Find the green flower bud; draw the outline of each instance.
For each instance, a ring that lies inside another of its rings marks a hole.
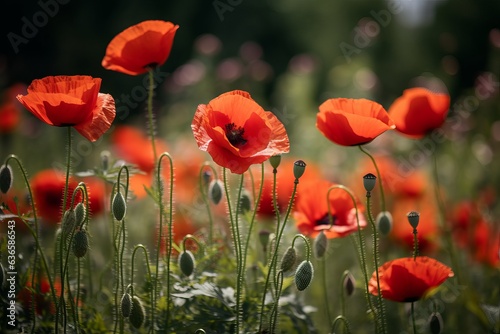
[[[370,192],[374,189],[376,182],[377,177],[373,174],[369,173],[363,176],[363,183],[364,187],[367,192]]]
[[[301,263],[297,268],[295,274],[295,283],[298,290],[301,291],[305,290],[309,285],[312,280],[314,274],[314,270],[311,262],[309,261],[305,261],[305,260],[301,262]]]
[[[419,213],[415,211],[412,211],[408,213],[407,216],[408,221],[413,228],[415,229],[418,227],[420,214]]]
[[[241,193],[240,202],[239,200],[240,208],[240,212],[244,214],[245,214],[251,210],[251,205],[252,207],[251,200],[251,196],[249,192],[245,190]]]
[[[208,195],[209,198],[215,205],[219,204],[222,198],[223,194],[223,187],[222,183],[223,182],[218,179],[216,179],[211,181],[209,186]]]
[[[296,261],[297,256],[295,248],[290,246],[287,249],[283,255],[282,259],[281,260],[281,270],[284,272],[288,271],[292,269]]]
[[[129,293],[125,293],[122,297],[121,299],[121,303],[120,310],[122,317],[127,318],[131,315],[132,309],[133,307],[132,298]]]
[[[294,162],[294,164],[293,171],[295,179],[299,179],[304,173],[305,172],[306,164],[305,162],[301,160],[298,160]]]
[[[76,225],[76,215],[74,210],[72,209],[71,209],[64,212],[61,224],[62,234],[65,238],[69,238],[70,237],[73,230],[75,229]]]
[[[264,250],[266,250],[269,242],[271,232],[270,232],[266,230],[260,230],[258,236],[259,236],[259,240]]]
[[[191,276],[194,271],[195,267],[195,259],[193,253],[188,250],[183,252],[179,255],[178,262],[178,264],[181,271],[185,276]]]
[[[12,187],[13,177],[12,170],[10,166],[8,165],[3,165],[0,169],[0,191],[3,193],[7,193],[10,188]]]
[[[132,299],[132,308],[129,317],[129,321],[132,326],[138,329],[143,325],[145,318],[145,310],[140,299],[136,296],[135,295]]]
[[[74,210],[75,210],[76,223],[79,227],[84,221],[86,216],[86,208],[84,204],[80,202],[76,205]]]
[[[281,160],[281,155],[274,155],[269,158],[269,161],[271,165],[274,169],[277,169],[279,167]]]
[[[88,237],[87,233],[85,229],[80,229],[82,230],[79,230],[75,233],[73,238],[72,245],[73,254],[78,258],[85,256],[89,247]]]
[[[321,258],[325,255],[328,245],[328,240],[323,230],[317,235],[317,236],[314,241],[314,243],[313,247],[316,258]]]
[[[119,221],[123,220],[124,216],[125,216],[126,212],[127,205],[125,199],[122,194],[121,192],[117,192],[114,197],[112,203],[112,210],[114,218]]]
[[[355,279],[353,275],[349,272],[346,272],[348,273],[344,276],[343,285],[344,291],[346,296],[350,296],[354,293],[355,285]]]
[[[376,220],[376,226],[378,227],[378,231],[383,235],[386,236],[390,233],[392,229],[393,221],[392,214],[388,211],[382,211],[377,215]]]
[[[439,312],[433,312],[430,316],[428,321],[428,325],[431,333],[434,334],[438,334],[442,333],[443,327],[443,320]]]

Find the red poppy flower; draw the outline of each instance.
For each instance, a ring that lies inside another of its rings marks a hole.
[[[316,126],[325,137],[337,144],[345,146],[350,146],[366,144],[374,139],[385,131],[396,128],[393,121],[390,118],[385,109],[379,104],[370,100],[362,99],[335,98],[326,101],[318,107],[320,111],[317,115]]]
[[[418,256],[415,258],[401,258],[387,262],[378,268],[380,283],[380,288],[383,298],[389,300],[399,302],[414,302],[422,298],[434,288],[438,287],[448,278],[454,275],[453,270],[435,259],[423,256]],[[374,295],[378,295],[376,271],[374,272],[369,282],[369,292]]]
[[[62,173],[51,169],[41,171],[36,174],[33,177],[30,182],[37,211],[38,216],[44,218],[47,222],[55,224],[61,221],[62,211],[63,195],[65,184],[65,175]],[[70,179],[69,183],[66,209],[69,209],[73,191],[79,185],[75,181]],[[76,201],[80,201],[80,195],[77,195]]]
[[[101,79],[88,76],[51,76],[39,79],[33,81],[28,88],[28,94],[24,96],[18,94],[17,98],[31,113],[44,122],[53,126],[72,126],[83,136],[91,141],[95,141],[109,129],[115,116],[115,106],[114,101],[111,95],[99,93],[101,83]]]
[[[439,127],[444,123],[450,104],[450,98],[448,94],[440,93],[435,93],[423,88],[412,88],[404,91],[402,96],[395,100],[389,109],[389,114],[396,125],[396,130],[403,134],[407,135],[414,138],[421,138],[429,132]]]
[[[31,294],[31,290],[34,290],[35,311],[39,315],[55,314],[55,305],[53,301],[50,289],[50,283],[46,277],[40,277],[35,280],[35,287],[32,287],[31,278],[30,276],[24,286],[17,294],[17,298],[20,302],[24,309],[26,313],[31,309],[32,299]],[[61,287],[60,281],[58,278],[54,283],[54,288],[56,295],[60,295]]]
[[[138,75],[147,72],[151,67],[163,65],[169,56],[172,46],[176,31],[180,27],[170,22],[155,20],[149,20],[137,24],[126,29],[113,38],[111,42],[107,45],[106,53],[102,61],[102,66],[107,69],[116,71],[131,75]]]
[[[11,101],[10,101],[0,106],[0,134],[10,133],[14,131],[19,122],[20,118],[20,111],[16,105]]]
[[[301,185],[301,194],[296,203],[294,215],[297,228],[300,232],[313,238],[316,237],[323,229],[327,238],[344,237],[357,230],[357,223],[354,205],[351,198],[347,192],[341,189],[333,189],[329,195],[330,208],[334,223],[332,227],[328,229],[330,223],[328,211],[327,195],[329,188],[334,185],[327,181],[322,180],[305,183]],[[361,203],[357,202],[359,222],[361,228],[366,227],[366,221],[362,213],[364,209]]]
[[[253,164],[261,163],[275,155],[289,152],[289,141],[285,128],[275,115],[266,111],[254,101],[247,92],[237,90],[223,94],[212,100],[206,105],[199,105],[197,109],[191,126],[199,148],[203,151],[207,151],[218,165],[230,169],[233,173],[242,174]]]

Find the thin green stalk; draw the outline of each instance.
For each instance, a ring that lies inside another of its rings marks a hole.
[[[359,144],[359,149],[371,159],[373,165],[376,170],[378,180],[379,188],[381,196],[381,211],[386,211],[385,200],[385,196],[383,188],[382,177],[376,162],[372,155],[367,151],[360,145]]]
[[[416,258],[419,254],[419,250],[418,235],[417,237],[418,232],[416,228],[413,228],[414,241],[413,258],[415,261],[416,259]]]
[[[330,187],[328,191],[328,197],[330,192],[334,189],[341,189],[347,192],[353,202],[356,217],[357,229],[358,241],[357,248],[361,267],[364,278],[365,284],[365,297],[367,301],[370,311],[374,317],[374,321],[376,332],[377,334],[379,331],[379,327],[374,307],[370,298],[369,293],[369,282],[367,268],[366,264],[365,245],[364,239],[362,234],[361,227],[359,221],[359,213],[356,201],[353,194],[351,190],[346,187],[342,185],[335,185]],[[334,221],[331,215],[330,201],[328,201],[328,212],[330,221]]]
[[[272,311],[271,312],[271,316],[269,333],[274,334],[276,330],[277,320],[278,322],[278,317],[279,311],[278,313],[279,303],[279,296],[281,295],[283,284],[283,271],[279,270],[276,278],[275,287],[277,297],[273,305]]]
[[[342,312],[341,315],[345,316],[346,312],[345,299],[345,291],[344,282],[349,274],[349,270],[345,270],[342,276],[342,278],[340,282],[341,283],[341,287],[340,291],[341,291],[340,295],[341,311]]]
[[[135,270],[134,265],[135,267],[135,259],[136,253],[140,248],[143,252],[145,257],[145,263],[147,270],[148,275],[148,279],[151,283],[152,277],[149,259],[148,252],[145,246],[141,244],[135,245],[132,253],[131,266],[131,282],[129,286],[133,290],[134,281],[133,281]],[[154,323],[152,323],[150,327],[150,332],[155,332]],[[152,289],[151,292],[151,297],[150,297],[153,301],[153,294],[155,293]],[[153,308],[153,305],[151,305],[151,308]],[[126,292],[127,290],[128,292],[128,286],[127,288]]]
[[[161,242],[162,238],[164,209],[163,204],[162,195],[161,165],[163,157],[167,157],[169,161],[170,172],[169,203],[168,235],[168,242],[166,242],[167,248],[167,274],[166,280],[167,290],[166,297],[167,301],[166,322],[168,328],[170,313],[170,263],[172,251],[173,229],[173,199],[174,177],[173,159],[168,153],[164,152],[161,155],[158,161],[157,172],[157,177],[158,199],[160,213],[159,232],[156,257],[156,266],[154,284],[154,297],[152,301],[152,325],[154,330],[155,317],[156,311],[156,300],[158,296],[158,291],[159,263]]]
[[[414,302],[411,302],[411,316],[412,320],[413,334],[417,334],[417,331],[415,319],[414,304]]]
[[[367,207],[367,211],[368,219],[370,223],[373,233],[373,254],[374,262],[377,284],[377,294],[378,304],[380,309],[380,313],[381,314],[377,313],[377,318],[381,319],[382,332],[387,334],[387,325],[385,307],[381,290],[380,286],[379,269],[378,271],[379,265],[378,232],[372,215],[371,208],[371,196],[369,192],[366,193]],[[378,183],[381,184],[381,182]]]
[[[238,243],[240,258],[237,265],[237,270],[238,272],[237,276],[236,303],[236,329],[236,333],[240,333],[240,329],[242,325],[243,318],[242,303],[242,292],[244,284],[245,278],[245,269],[243,265],[244,262],[243,257],[241,241],[240,236],[239,221],[241,201],[240,202],[244,179],[243,173],[240,178],[240,183],[238,188],[238,192],[236,200],[236,209],[234,217],[235,219],[234,223],[236,234],[235,238],[238,238]]]
[[[327,277],[326,271],[327,273],[326,264],[326,258],[322,257],[324,258],[318,260],[321,264],[321,268],[323,275],[322,274],[323,292],[325,308],[325,311],[327,314],[328,323],[331,324],[332,322],[330,307],[328,298]]]
[[[345,329],[346,329],[348,334],[350,333],[350,326],[349,322],[345,316],[341,315],[338,315],[334,320],[331,326],[330,334],[331,333],[335,333],[335,330],[338,322],[342,321],[342,322],[344,325]]]
[[[213,219],[208,198],[206,187],[203,182],[203,173],[205,166],[207,166],[212,170],[214,179],[217,179],[217,173],[214,167],[212,166],[207,162],[206,161],[200,169],[199,178],[199,184],[201,195],[202,195],[202,199],[207,209],[207,213],[209,221],[209,244],[213,246]]]
[[[149,133],[152,145],[153,154],[155,163],[157,160],[157,155],[155,141],[155,125],[153,113],[153,105],[154,83],[154,76],[153,71],[151,68],[148,72],[149,78],[149,85],[148,94],[147,107],[149,127]]]
[[[275,245],[269,266],[269,269],[267,273],[264,288],[263,294],[261,302],[261,311],[259,325],[259,333],[262,332],[262,329],[265,305],[265,300],[266,294],[269,284],[270,277],[273,270],[276,266],[279,247],[280,241],[283,234],[286,223],[289,217],[299,182],[299,180],[295,178],[292,194],[290,198],[286,213],[280,230],[275,240]]]

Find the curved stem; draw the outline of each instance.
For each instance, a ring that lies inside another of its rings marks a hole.
[[[153,155],[155,163],[157,161],[157,157],[155,141],[155,125],[153,113],[153,105],[154,83],[154,76],[153,71],[152,69],[148,71],[149,79],[149,87],[148,94],[147,107],[149,127],[149,133],[152,145]]]
[[[361,146],[358,146],[360,150],[370,158],[373,164],[377,174],[380,193],[381,195],[381,209],[382,211],[386,211],[385,200],[385,196],[383,188],[382,178],[379,169],[375,160],[371,154],[367,151],[360,145]]]
[[[350,326],[349,322],[346,317],[342,315],[338,315],[334,320],[331,326],[330,334],[331,333],[335,333],[335,329],[337,325],[338,322],[342,321],[346,330],[348,334],[350,333]]]

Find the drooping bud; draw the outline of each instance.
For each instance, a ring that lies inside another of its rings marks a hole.
[[[408,221],[413,228],[415,229],[418,227],[420,214],[419,213],[415,211],[412,211],[408,213],[407,216]]]
[[[219,204],[222,198],[223,194],[223,187],[222,183],[223,182],[218,179],[213,179],[215,180],[212,180],[209,186],[208,192],[208,196],[211,201],[216,205]]]
[[[129,293],[125,293],[122,297],[121,299],[120,310],[122,317],[127,318],[130,316],[131,312],[133,307],[132,298]]]
[[[251,196],[249,192],[245,190],[241,193],[240,202],[239,200],[240,208],[240,212],[244,214],[245,214],[251,210]]]
[[[188,277],[191,276],[194,271],[195,267],[195,261],[194,256],[191,251],[187,250],[182,252],[179,256],[178,260],[178,264],[181,271],[184,275]]]
[[[316,236],[313,246],[315,257],[317,258],[321,258],[325,255],[328,245],[328,240],[323,230]]]
[[[430,316],[428,320],[429,329],[432,334],[438,334],[442,333],[443,327],[443,320],[439,312],[433,312]]]
[[[281,261],[281,269],[284,273],[292,269],[295,263],[297,257],[295,248],[290,246],[287,249],[283,255]]]
[[[343,285],[344,291],[346,296],[350,296],[354,293],[355,285],[355,279],[353,275],[349,272],[347,270],[347,272],[344,276]]]
[[[129,317],[129,321],[133,327],[138,328],[142,327],[143,324],[145,319],[145,311],[141,301],[136,295],[132,299],[132,308]]]
[[[5,194],[12,187],[13,177],[12,170],[10,166],[8,165],[3,165],[0,169],[0,191]]]
[[[363,183],[364,187],[367,192],[371,192],[374,188],[376,183],[376,177],[374,174],[370,173],[369,173],[363,176]]]
[[[112,203],[112,210],[114,218],[119,221],[123,220],[124,216],[125,216],[126,212],[127,205],[125,199],[122,194],[121,192],[117,192],[114,197]]]
[[[390,233],[392,229],[393,221],[392,214],[388,211],[382,211],[377,215],[376,220],[376,225],[378,229],[378,231],[384,236],[386,236]]]
[[[70,210],[66,210],[63,216],[61,224],[62,234],[65,238],[69,238],[76,225],[76,215],[74,210],[72,209],[68,209]]]
[[[75,206],[75,214],[76,222],[77,226],[79,226],[84,222],[86,215],[86,209],[85,205],[81,202]]]
[[[303,260],[299,265],[296,270],[295,275],[295,283],[298,290],[301,291],[305,290],[309,285],[312,280],[314,274],[314,270],[311,262],[309,261]]]
[[[75,257],[80,258],[84,256],[87,252],[88,248],[89,248],[88,237],[87,233],[85,229],[79,229],[74,235],[72,243],[73,243],[72,247],[73,253]]]
[[[270,163],[273,168],[276,169],[278,168],[281,162],[281,155],[274,155],[270,157],[269,160]]]
[[[304,174],[306,166],[306,164],[305,162],[301,160],[298,160],[294,162],[294,164],[293,171],[295,179],[300,179],[300,177]]]

